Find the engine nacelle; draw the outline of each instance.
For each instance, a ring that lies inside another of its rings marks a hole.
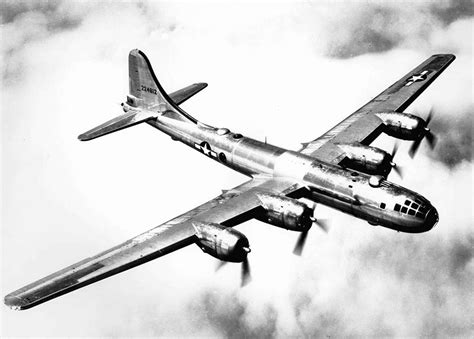
[[[426,125],[425,121],[417,116],[408,113],[392,112],[381,112],[374,114],[381,119],[385,126],[385,132],[389,135],[400,139],[409,140],[416,140],[420,138],[423,134],[423,130]]]
[[[303,203],[297,200],[283,196],[275,195],[264,193],[259,193],[258,196],[262,203],[264,210],[263,215],[257,218],[260,220],[278,227],[300,232],[308,230],[311,226],[314,209]]]
[[[250,251],[249,242],[246,236],[240,232],[232,228],[223,226],[215,223],[207,223],[195,222],[193,224],[197,232],[197,244],[203,251],[220,260],[232,262],[243,262],[247,257],[247,255]]]
[[[388,153],[378,148],[359,144],[338,144],[336,145],[344,151],[347,158],[345,161],[346,162],[345,166],[370,174],[377,174],[387,176],[390,172],[392,168],[392,156]]]

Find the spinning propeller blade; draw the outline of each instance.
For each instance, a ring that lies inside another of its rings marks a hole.
[[[398,146],[399,148],[398,142],[396,142],[393,147],[391,154],[391,160],[390,164],[394,171],[398,174],[400,178],[403,178],[403,172],[402,167],[398,165],[394,162],[394,158],[396,155],[398,151]]]
[[[303,231],[305,232],[301,232],[300,235],[299,235],[294,249],[293,252],[296,255],[301,256],[303,251],[306,240],[307,239],[308,231]]]
[[[227,264],[227,262],[222,260],[218,260],[220,261],[217,261],[215,269],[215,272],[219,271],[219,270]]]
[[[250,265],[247,257],[242,263],[241,270],[241,287],[243,287],[248,284],[251,280],[251,276]]]
[[[303,251],[310,228],[309,229],[300,233],[294,248],[293,253],[296,255],[301,256]],[[317,218],[314,215],[314,211],[317,204],[315,202],[314,204],[313,213],[313,217],[311,217],[311,220],[313,224],[317,225],[320,229],[326,233],[327,233],[329,228],[329,224],[327,219],[323,219]]]
[[[425,125],[424,125],[422,134],[421,135],[418,139],[414,141],[409,151],[409,155],[413,158],[417,152],[421,143],[422,139],[426,137],[428,143],[431,149],[435,148],[436,141],[436,137],[431,131],[428,126],[433,116],[433,109],[431,108],[425,121]]]

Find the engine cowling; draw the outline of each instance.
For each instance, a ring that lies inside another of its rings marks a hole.
[[[263,215],[259,216],[258,219],[269,224],[290,230],[303,232],[309,229],[313,223],[312,218],[314,211],[314,207],[311,207],[297,200],[283,196],[269,194],[263,193],[259,193],[258,196],[262,203],[264,210]]]
[[[390,154],[385,151],[378,148],[359,144],[337,144],[344,151],[347,158],[345,161],[345,166],[370,174],[376,174],[386,176],[389,174],[393,166],[392,157]]]
[[[381,112],[374,114],[381,119],[385,126],[385,133],[389,135],[400,139],[409,140],[418,140],[423,134],[426,123],[423,119],[419,117],[412,114],[407,113],[393,112]]]
[[[205,223],[195,222],[193,224],[197,231],[198,245],[203,251],[214,257],[224,261],[235,262],[241,262],[245,260],[250,250],[249,242],[246,236],[240,232],[232,228],[223,226],[215,223]]]

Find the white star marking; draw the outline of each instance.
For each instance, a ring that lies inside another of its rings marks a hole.
[[[217,153],[213,151],[212,150],[209,144],[207,142],[202,145],[195,143],[194,147],[206,155],[210,157],[217,158]]]
[[[426,71],[421,72],[420,74],[416,74],[407,79],[407,84],[406,82],[405,86],[409,86],[414,83],[420,81],[422,81],[426,79],[426,73],[428,73],[428,71],[424,70]]]

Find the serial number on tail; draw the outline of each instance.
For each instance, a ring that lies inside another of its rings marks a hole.
[[[143,85],[141,85],[141,91],[143,92],[147,92],[152,94],[157,95],[157,90],[153,88],[148,87]]]

